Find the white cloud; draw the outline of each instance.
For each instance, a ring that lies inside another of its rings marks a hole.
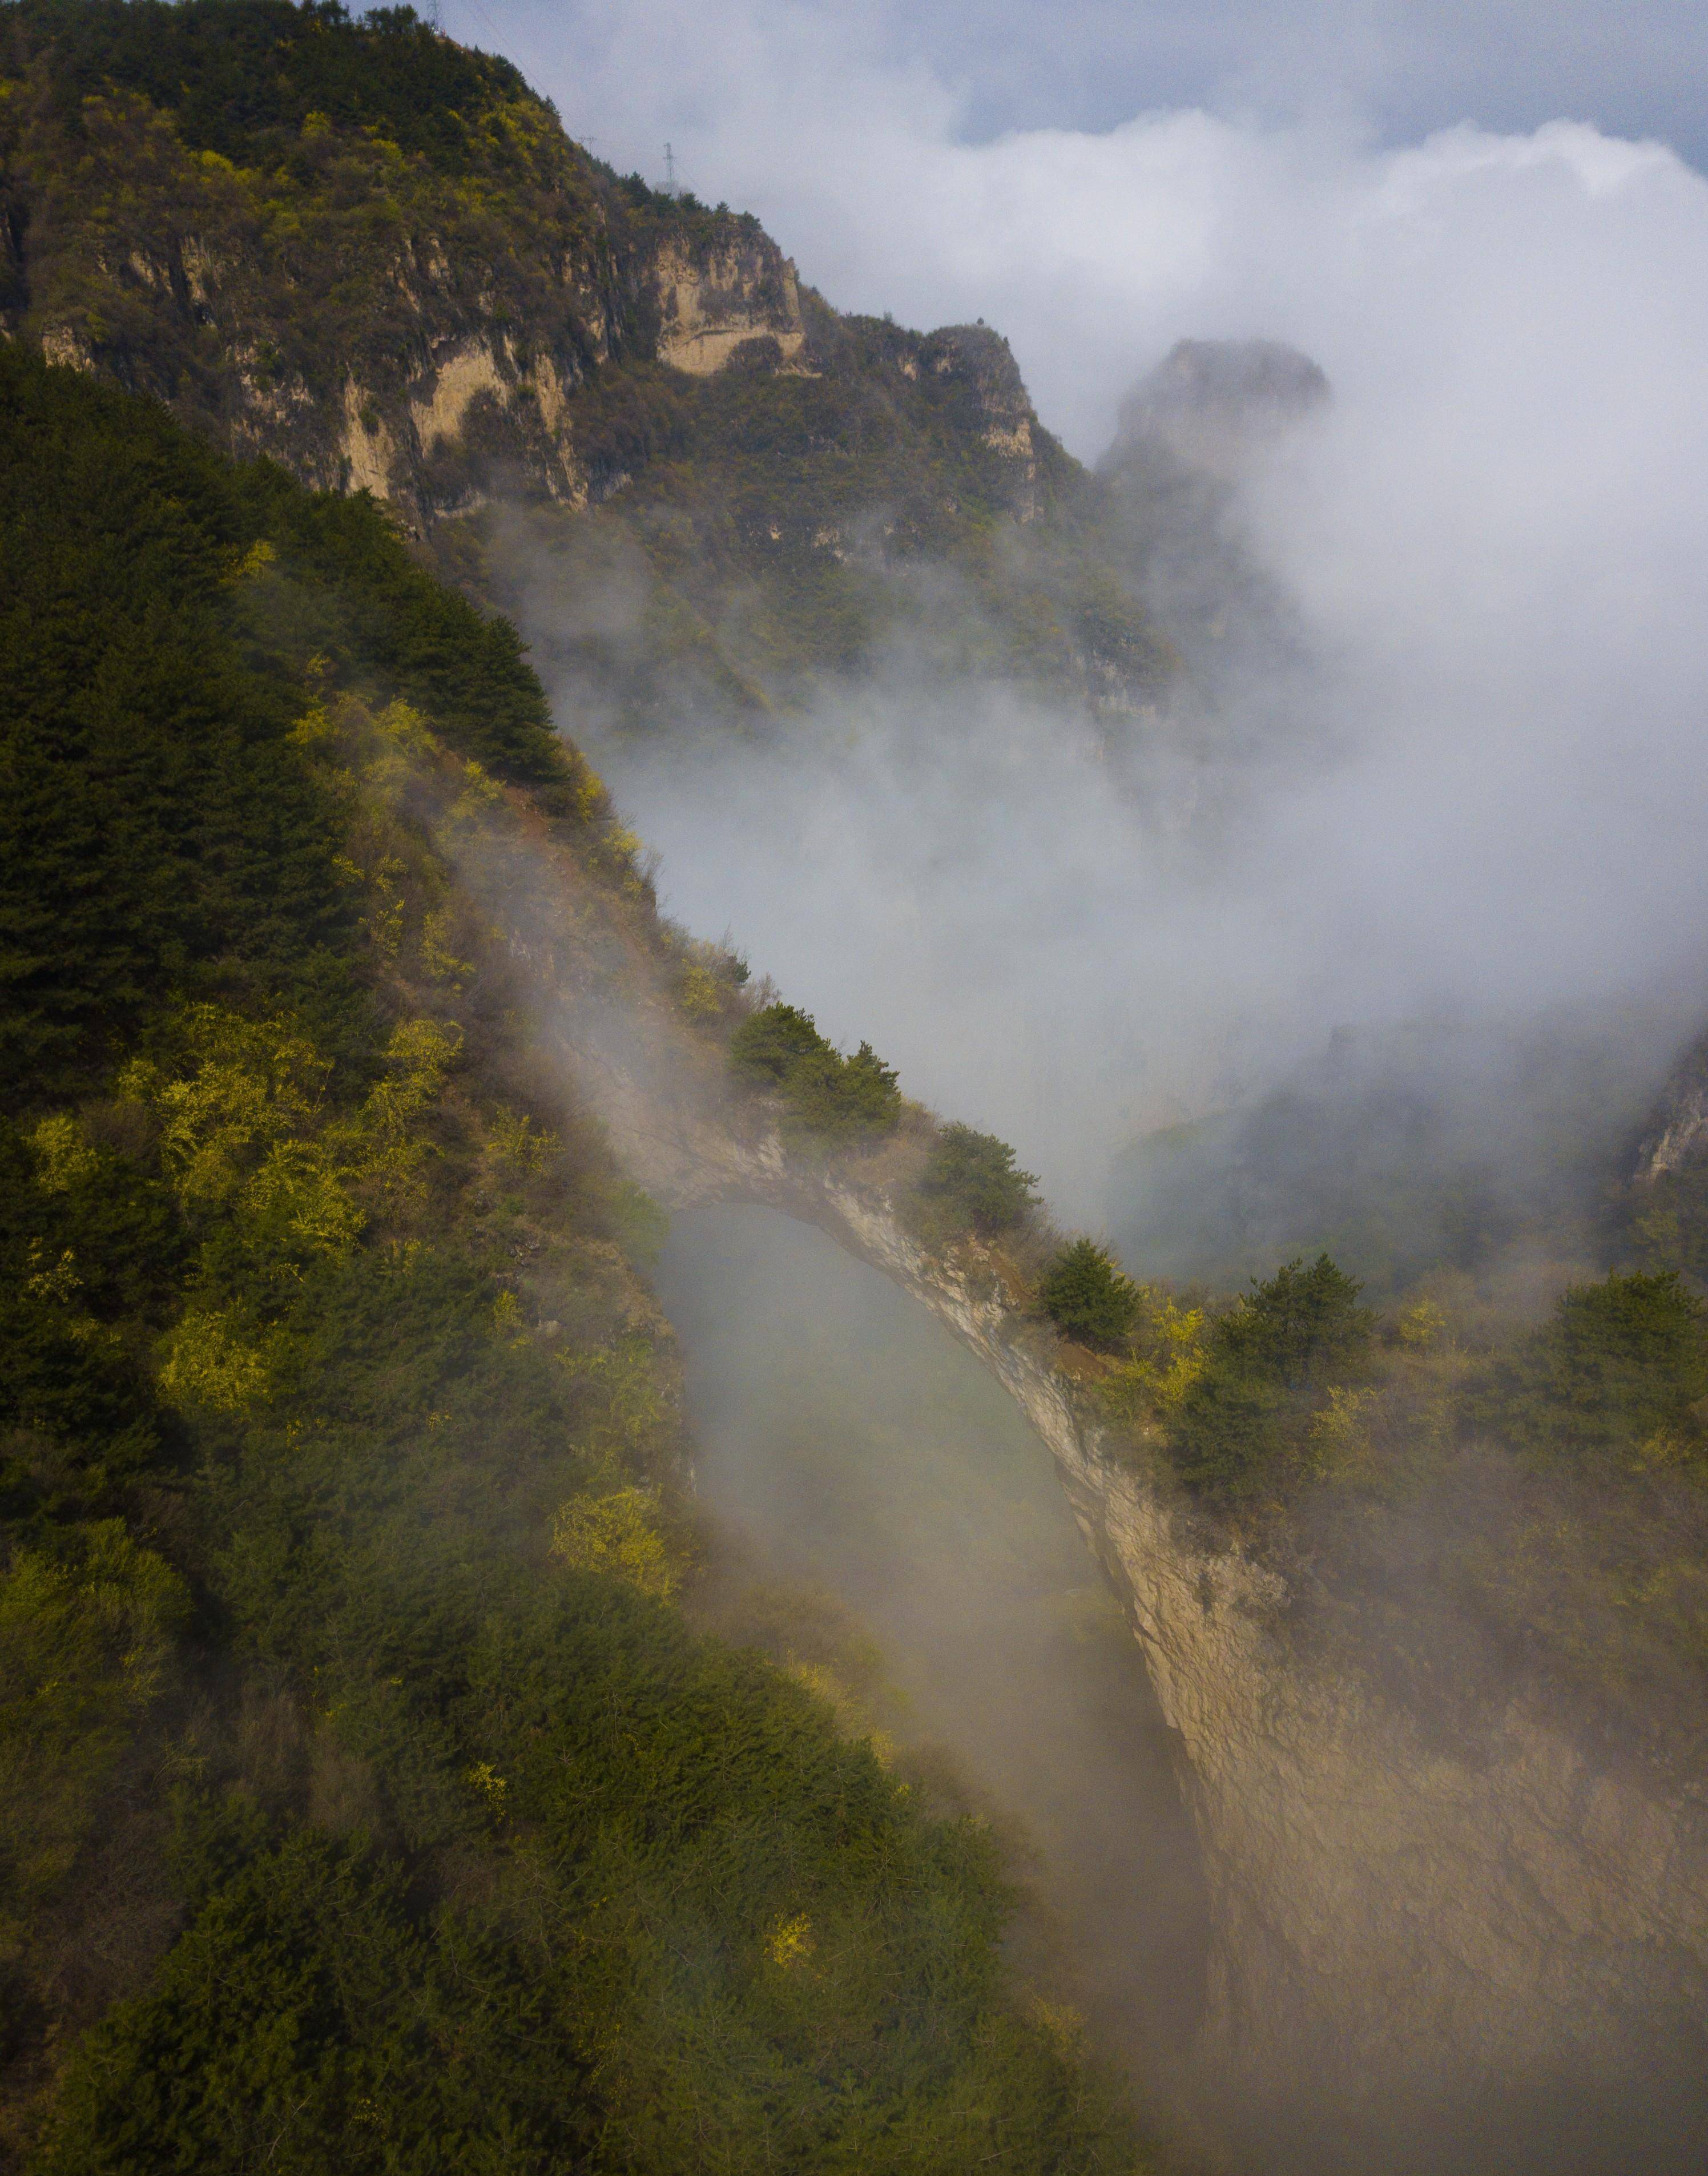
[[[1266,128],[1193,110],[1143,115],[1099,134],[1047,128],[966,143],[961,102],[923,66],[891,67],[846,19],[766,1],[713,11],[647,0],[532,16],[524,58],[605,156],[656,169],[666,135],[699,193],[756,209],[833,302],[927,324],[982,316],[1007,331],[1044,417],[1084,456],[1099,452],[1124,388],[1182,335],[1270,335],[1294,342],[1324,365],[1337,390],[1333,420],[1264,480],[1250,513],[1270,561],[1303,602],[1325,661],[1318,700],[1347,758],[1278,785],[1232,862],[1191,857],[1109,797],[1107,783],[1042,721],[1000,704],[965,739],[922,737],[906,690],[884,693],[858,760],[828,759],[797,776],[797,823],[778,827],[758,784],[726,777],[721,825],[637,779],[638,814],[666,849],[666,889],[699,926],[725,926],[844,1032],[869,1034],[920,1089],[998,1121],[1080,1191],[1108,1134],[1215,1069],[1244,1022],[1246,1062],[1345,1018],[1435,1006],[1510,1009],[1703,988],[1708,836],[1708,182],[1659,144],[1621,142],[1575,122],[1505,137],[1462,127],[1386,150],[1340,127]]]

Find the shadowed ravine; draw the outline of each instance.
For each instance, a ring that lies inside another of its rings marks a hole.
[[[678,1217],[661,1268],[661,1295],[683,1341],[699,1495],[715,1516],[744,1537],[768,1574],[827,1591],[860,1615],[904,1704],[900,1735],[942,1749],[1000,1815],[1017,1820],[1037,1855],[1030,1880],[1072,1961],[1072,1993],[1104,2047],[1153,2074],[1189,2040],[1201,2008],[1207,1929],[1193,1836],[1177,1789],[1167,1730],[1118,1603],[1096,1575],[1042,1446],[989,1376],[890,1284],[818,1232],[764,1209],[726,1207]]]

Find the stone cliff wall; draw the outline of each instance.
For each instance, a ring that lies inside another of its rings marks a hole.
[[[1206,1538],[1168,1482],[1109,1439],[1045,1326],[1011,1305],[996,1264],[973,1247],[959,1260],[938,1260],[910,1237],[895,1216],[880,1167],[835,1170],[793,1156],[760,1111],[730,1095],[720,1047],[694,1033],[634,949],[612,941],[604,972],[587,975],[589,916],[567,862],[545,879],[507,853],[470,872],[549,998],[547,1040],[600,1112],[626,1167],[666,1205],[759,1202],[822,1228],[923,1304],[976,1355],[1018,1403],[1050,1451],[1086,1540],[1121,1597],[1175,1740],[1203,1853],[1215,1933],[1207,2053],[1217,2076],[1240,2080],[1256,2101],[1302,2092],[1357,2102],[1368,2084],[1428,2096],[1439,2081],[1461,2097],[1533,2078],[1617,2081],[1632,2048],[1684,2050],[1708,2008],[1708,1868],[1697,1811],[1599,1769],[1583,1750],[1515,1705],[1473,1754],[1441,1750],[1409,1716],[1299,1653],[1283,1636],[1284,1586],[1275,1575]]]
[[[798,357],[805,340],[795,267],[760,237],[694,250],[685,241],[672,239],[658,253],[650,273],[659,310],[658,360],[694,375],[708,375],[723,367],[752,341],[768,343],[775,358],[790,365]]]
[[[1635,1177],[1640,1185],[1681,1172],[1687,1166],[1700,1159],[1708,1145],[1708,1035],[1698,1039],[1676,1062],[1667,1080],[1636,1157]]]
[[[169,116],[134,94],[85,99],[73,128],[43,63],[8,81],[0,52],[0,335],[34,341],[52,361],[104,373],[160,400],[235,454],[274,458],[318,489],[373,491],[419,527],[475,506],[496,488],[576,507],[618,485],[583,450],[574,396],[612,365],[659,361],[696,376],[717,371],[753,340],[788,367],[805,339],[795,269],[753,221],[655,198],[640,204],[552,127],[518,147],[501,173],[475,180],[434,172],[369,133],[340,130],[313,115],[276,170],[251,169],[187,145]],[[519,139],[537,121],[521,104]]]
[[[1015,1399],[1049,1450],[1086,1540],[1121,1597],[1178,1747],[1203,1852],[1214,1929],[1208,2036],[1255,2096],[1308,2086],[1356,2102],[1368,2081],[1427,2096],[1608,2067],[1610,2086],[1632,2049],[1631,2030],[1687,2037],[1708,1994],[1708,1862],[1697,1817],[1597,1768],[1580,1748],[1514,1707],[1474,1758],[1442,1752],[1412,1719],[1344,1679],[1314,1669],[1280,1634],[1286,1590],[1273,1573],[1206,1543],[1167,1488],[1112,1444],[1053,1362],[1047,1336],[1006,1305],[998,1281],[932,1259],[906,1235],[882,1198],[792,1171],[773,1147],[770,1160],[723,1186],[819,1224],[911,1292],[971,1348]]]

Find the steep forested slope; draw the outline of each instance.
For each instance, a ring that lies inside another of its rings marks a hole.
[[[595,780],[553,737],[513,634],[431,583],[370,503],[310,497],[275,469],[231,467],[151,405],[0,349],[0,968],[5,1060],[0,1136],[0,1923],[6,2159],[42,2170],[895,2168],[1121,2168],[1131,2158],[1053,2021],[1020,2005],[995,1962],[1006,1895],[983,1831],[939,1818],[774,1662],[691,1632],[672,1599],[694,1563],[680,1493],[674,1364],[643,1270],[658,1219],[527,1047],[526,998],[457,879],[456,859],[509,794],[557,831],[639,944],[672,952]],[[694,957],[696,1002],[716,1010],[733,968]]]
[[[696,1541],[681,1488],[671,1350],[644,1276],[657,1219],[534,1045],[534,1009],[565,958],[609,1014],[665,1015],[718,1101],[715,1144],[875,1254],[1030,1387],[1042,1432],[1096,1475],[1106,1561],[1125,1566],[1207,1791],[1205,1835],[1286,1962],[1269,1987],[1362,1991],[1346,1958],[1395,1957],[1437,1999],[1435,1814],[1494,1839],[1461,1918],[1518,1903],[1504,1961],[1530,1972],[1537,1877],[1562,1865],[1646,1969],[1610,1981],[1640,2033],[1700,2015],[1692,1841],[1708,1675],[1708,1329],[1691,1290],[1698,1185],[1656,1157],[1640,1273],[1581,1281],[1520,1332],[1443,1254],[1499,1221],[1470,1162],[1454,1228],[1424,1226],[1405,1110],[1397,1192],[1352,1171],[1345,1227],[1390,1226],[1398,1310],[1380,1317],[1318,1242],[1275,1219],[1263,1277],[1242,1295],[1134,1286],[1094,1242],[1060,1242],[1004,1144],[931,1120],[873,1051],[836,1052],[801,1011],[744,998],[742,963],[660,924],[632,840],[562,743],[513,632],[468,600],[544,601],[574,691],[628,732],[781,723],[821,679],[884,663],[1022,681],[1134,732],[1171,664],[1132,591],[1130,547],[1156,543],[1159,473],[1139,461],[1094,484],[1042,434],[998,335],[839,317],[750,221],[615,177],[572,145],[515,75],[394,11],[364,21],[279,0],[15,0],[0,8],[3,425],[0,1244],[6,1248],[1,1718],[8,2149],[46,2168],[1119,2167],[1126,2157],[1053,2020],[1014,2004],[993,1962],[1004,1897],[985,1836],[930,1814],[782,1672],[689,1629]],[[502,819],[585,879],[501,943],[470,873]],[[1662,1809],[1583,1838],[1531,1788],[1537,1718],[1554,1731],[1573,1804]],[[1335,1825],[1384,1745],[1390,1830],[1417,1846],[1390,1883],[1373,1830]],[[1270,1186],[1319,1151],[1276,1121],[1248,1138]],[[1227,1718],[1243,1640],[1254,1712],[1282,1723],[1248,1760]],[[1562,1940],[1539,2000],[1571,2009],[1587,1975]],[[1502,2006],[1449,1961],[1473,2040]],[[1506,1776],[1530,1825],[1481,1820],[1488,1776]],[[1334,1120],[1319,1158],[1341,1174],[1363,1138]]]

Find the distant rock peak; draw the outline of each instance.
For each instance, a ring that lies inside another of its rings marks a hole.
[[[1131,391],[1121,407],[1118,434],[1103,465],[1116,473],[1145,449],[1161,447],[1190,466],[1228,475],[1246,465],[1252,455],[1325,407],[1332,397],[1330,381],[1317,362],[1292,346],[1274,340],[1183,340]]]

